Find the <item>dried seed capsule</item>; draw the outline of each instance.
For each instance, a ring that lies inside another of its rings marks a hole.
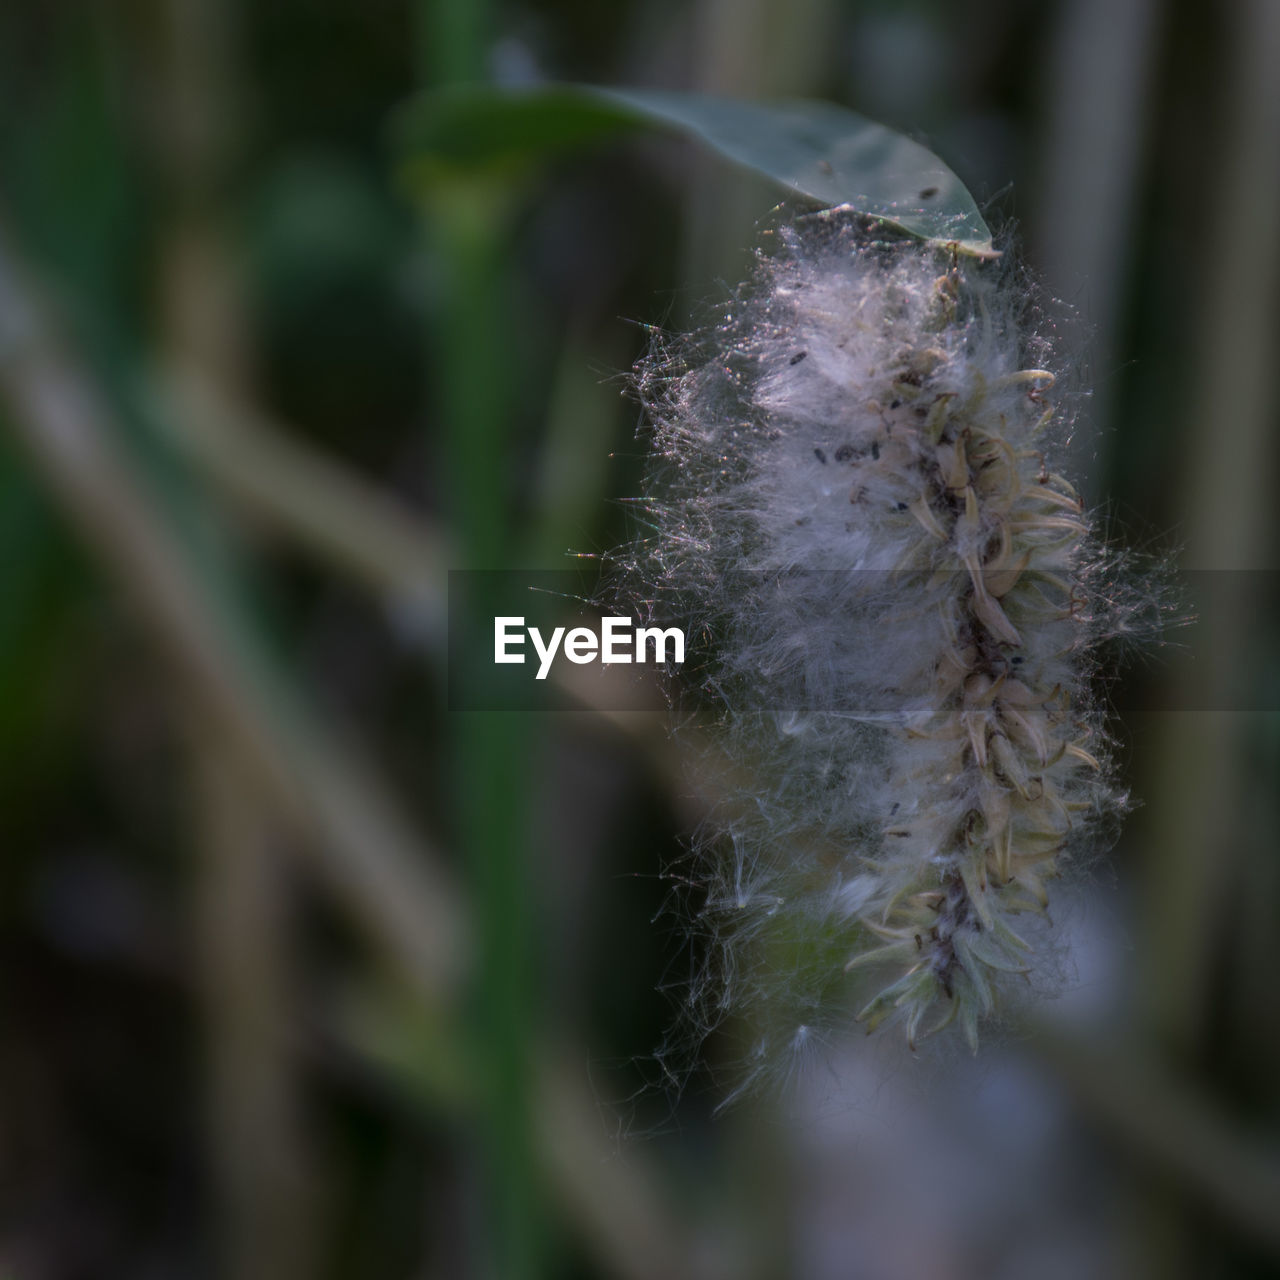
[[[1073,489],[1052,471],[1052,454],[1067,425],[1048,400],[1053,352],[1022,325],[1026,300],[999,264],[957,264],[928,244],[879,238],[837,211],[780,229],[724,324],[697,339],[657,350],[639,372],[656,459],[646,496],[652,532],[633,554],[636,596],[673,611],[714,640],[715,656],[704,672],[720,745],[746,781],[721,806],[700,844],[706,898],[697,915],[718,962],[704,971],[691,999],[706,1023],[731,1010],[754,1028],[756,1072],[785,1052],[797,1026],[823,1033],[857,1019],[871,1029],[892,1020],[913,1040],[955,1022],[975,1047],[980,1021],[995,1011],[1002,989],[1039,963],[1024,920],[1041,912],[1067,850],[1089,840],[1099,817],[1123,809],[1089,688],[1090,654],[1098,639],[1127,627],[1139,597],[1117,587]]]

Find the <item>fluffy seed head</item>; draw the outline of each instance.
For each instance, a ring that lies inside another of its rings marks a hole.
[[[1121,810],[1089,681],[1095,644],[1132,626],[1139,598],[1120,589],[1075,490],[1054,462],[1067,425],[1053,398],[1053,350],[1025,328],[1026,298],[1000,265],[965,262],[918,241],[879,239],[845,213],[829,212],[775,230],[758,256],[756,273],[710,333],[658,347],[641,368],[638,385],[651,422],[654,462],[644,502],[651,529],[633,553],[635,595],[707,639],[701,686],[715,708],[715,736],[739,777],[698,839],[699,924],[710,945],[689,1005],[706,1026],[733,1012],[752,1029],[754,1070],[775,1066],[798,1035],[807,1043],[850,1022],[901,1024],[909,1042],[954,1023],[975,1047],[981,1021],[997,1010],[1002,990],[1038,968],[1052,881],[1075,851],[1096,842],[1100,820]]]

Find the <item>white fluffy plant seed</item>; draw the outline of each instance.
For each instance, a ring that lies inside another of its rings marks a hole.
[[[644,501],[651,529],[632,557],[636,596],[707,639],[701,686],[715,707],[713,738],[737,776],[696,842],[697,922],[710,944],[689,1007],[705,1027],[731,1014],[752,1030],[752,1073],[785,1067],[795,1052],[852,1024],[900,1023],[909,1043],[954,1024],[976,1048],[980,1023],[999,1009],[1002,992],[1044,966],[1051,884],[1073,852],[1095,843],[1100,821],[1125,803],[1110,777],[1089,681],[1095,643],[1128,627],[1133,610],[1116,588],[1076,492],[1053,460],[1067,430],[1053,399],[1052,350],[1022,325],[1029,308],[1007,268],[874,231],[848,213],[832,210],[768,232],[752,279],[710,333],[658,344],[639,372],[639,389],[651,423],[654,461]]]

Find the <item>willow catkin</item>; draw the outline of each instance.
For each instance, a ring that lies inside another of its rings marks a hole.
[[[734,1013],[752,1030],[752,1072],[768,1070],[842,1025],[900,1023],[909,1042],[954,1023],[976,1047],[980,1022],[997,1011],[1003,990],[1042,969],[1053,939],[1042,925],[1054,878],[1126,803],[1111,773],[1089,677],[1096,643],[1132,627],[1141,596],[1121,587],[1074,489],[1053,460],[1068,426],[1052,398],[1054,354],[1048,341],[1025,329],[1026,297],[1003,266],[964,260],[919,241],[878,238],[839,211],[775,229],[754,274],[711,333],[655,346],[637,381],[651,425],[654,462],[644,503],[651,528],[632,556],[637,595],[707,639],[701,685],[718,709],[713,733],[741,779],[698,837],[696,922],[710,942],[688,1005],[706,1025]]]

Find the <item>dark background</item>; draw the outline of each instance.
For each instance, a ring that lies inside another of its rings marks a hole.
[[[700,812],[661,713],[445,714],[446,570],[550,568],[621,544],[641,464],[625,377],[653,322],[677,326],[738,279],[777,194],[688,145],[638,138],[405,185],[387,143],[390,114],[414,91],[457,81],[559,79],[830,99],[911,134],[952,165],[1063,310],[1089,399],[1075,466],[1118,537],[1193,570],[1275,570],[1277,287],[1280,283],[1280,9],[1267,0],[849,3],[830,0],[567,3],[60,0],[0,10],[0,1252],[4,1280],[201,1278],[1267,1276],[1280,1269],[1280,854],[1276,850],[1280,675],[1274,601],[1235,592],[1181,640],[1203,668],[1240,672],[1257,697],[1188,712],[1158,656],[1132,673],[1117,734],[1139,808],[1114,851],[1063,888],[1057,911],[1072,954],[1066,995],[968,1055],[837,1044],[770,1095],[711,1118],[727,1088],[721,1042],[674,1053],[669,994],[689,969],[678,921],[681,842]]]

